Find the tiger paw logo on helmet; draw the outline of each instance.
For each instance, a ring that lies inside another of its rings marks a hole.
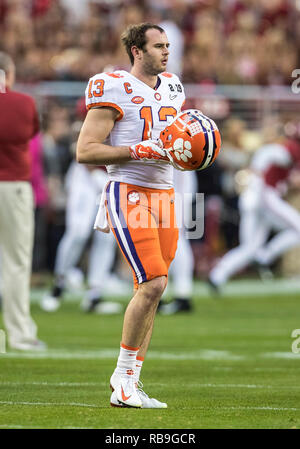
[[[160,134],[160,138],[164,148],[167,152],[168,157],[173,166],[180,170],[202,170],[212,165],[219,153],[221,145],[221,138],[219,130],[217,126],[213,120],[201,113],[201,111],[194,109],[191,109],[180,112],[174,119]]]
[[[173,147],[174,155],[178,161],[188,162],[188,158],[192,158],[193,155],[191,151],[191,142],[187,141],[185,141],[181,138],[177,138],[173,145]]]

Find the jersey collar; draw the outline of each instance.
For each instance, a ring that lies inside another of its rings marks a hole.
[[[145,86],[152,91],[157,91],[161,84],[161,79],[159,75],[157,75],[157,82],[154,88],[152,88],[147,84],[145,83],[141,80],[133,75],[129,72],[127,72],[130,76],[140,83]]]

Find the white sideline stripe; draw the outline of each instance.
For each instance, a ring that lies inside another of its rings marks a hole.
[[[245,410],[243,411],[252,410],[259,410],[280,411],[300,411],[300,408],[290,407],[281,407],[261,406],[252,406],[254,407],[248,406],[250,407],[244,406],[236,406],[228,407],[224,406],[218,407],[216,405],[215,409],[216,411],[221,410]],[[187,410],[200,409],[207,410],[207,407],[201,406],[203,407],[198,407],[188,408],[184,407],[181,409],[189,409]]]
[[[224,409],[231,410],[229,409],[236,410],[261,410],[280,411],[300,411],[300,408],[290,407],[278,407],[262,406],[244,407],[240,406],[242,407],[221,407]]]
[[[48,349],[50,350],[43,352],[23,352],[13,351],[5,353],[0,357],[8,358],[43,359],[97,359],[118,358],[119,350],[80,351],[76,352],[70,352],[65,350],[61,351]],[[214,360],[220,360],[237,361],[244,360],[248,357],[234,354],[228,351],[204,349],[199,351],[192,352],[176,353],[150,351],[147,355],[148,358],[159,360]]]
[[[75,407],[98,408],[104,408],[95,404],[73,403],[74,402],[67,403],[63,403],[55,402],[51,403],[47,402],[37,402],[15,401],[0,401],[0,404],[5,405],[11,405],[40,406],[68,406]],[[216,410],[259,410],[282,411],[300,411],[300,408],[288,407],[281,407],[259,406],[247,407],[239,406],[226,407],[215,407]],[[188,410],[197,409],[203,409],[207,410],[207,407],[194,407],[192,408],[188,408]],[[187,408],[184,407],[180,410]]]
[[[20,424],[13,425],[15,424],[0,424],[0,428],[7,429],[9,428],[14,429],[21,429],[28,428],[37,429],[41,427],[35,426],[30,427],[19,425]]]
[[[265,358],[272,358],[289,359],[295,359],[300,360],[300,354],[296,354],[291,351],[292,352],[270,352],[264,353],[261,355]]]
[[[222,297],[237,297],[240,299],[251,296],[278,295],[300,292],[300,279],[274,279],[270,281],[262,281],[259,279],[238,279],[236,280],[232,280],[227,283],[222,291]],[[131,284],[120,293],[119,288],[116,294],[111,287],[107,286],[107,291],[104,292],[107,297],[117,298],[121,301],[127,301],[132,294]],[[193,294],[197,296],[197,299],[210,296],[210,291],[205,282],[196,280],[193,286]],[[68,291],[65,294],[64,301],[69,303],[81,300],[84,294],[84,288],[80,291],[72,292]],[[31,303],[39,303],[44,294],[48,293],[48,290],[39,288],[33,288],[31,291]],[[172,292],[172,282],[170,281],[169,287]]]
[[[275,295],[286,295],[300,292],[300,279],[273,279],[269,281],[263,281],[257,278],[258,279],[238,279],[229,281],[221,290],[221,297],[237,297],[240,299],[256,296]],[[194,283],[194,294],[200,296],[206,296],[210,294],[209,286],[202,282],[198,281]]]
[[[28,386],[32,385],[36,386],[59,387],[107,387],[109,382],[45,382],[47,381],[41,382],[34,381],[30,382],[25,382],[17,381],[19,382],[7,381],[0,381],[0,386]],[[189,383],[189,387],[202,388],[227,388],[262,389],[300,389],[300,385],[266,385],[244,384],[216,384],[208,383],[204,384],[198,383]],[[165,383],[161,383],[147,382],[147,386],[154,386],[165,387],[170,384]],[[181,386],[182,384],[173,383],[172,386]]]
[[[1,357],[8,358],[34,359],[61,359],[65,360],[88,359],[108,359],[113,358],[113,359],[118,357],[119,351],[117,350],[83,351],[74,351],[60,350],[50,349],[44,352],[33,351],[29,352],[11,351],[1,355]]]
[[[28,386],[32,385],[37,386],[58,387],[77,387],[94,386],[98,387],[100,386],[104,387],[108,385],[108,382],[50,382],[44,381],[40,382],[36,381],[29,382],[13,381],[0,381],[0,386],[18,386],[22,385],[23,386]]]
[[[189,387],[210,388],[235,388],[256,389],[289,389],[287,390],[294,389],[300,389],[300,385],[295,385],[291,386],[287,385],[266,385],[244,384],[205,384],[191,383],[190,382]],[[149,384],[147,383],[147,385],[151,385]]]
[[[5,405],[15,405],[36,406],[67,406],[76,407],[97,408],[104,408],[100,406],[95,404],[76,403],[72,402],[68,403],[52,402],[37,402],[17,401],[0,401],[0,404]]]
[[[17,424],[16,425],[12,424],[0,424],[0,428],[9,429],[41,429],[41,426],[21,425]],[[96,429],[93,427],[84,427],[66,426],[56,426],[55,429]],[[48,429],[47,426],[46,429]],[[48,428],[51,429],[53,428]]]
[[[250,356],[235,354],[229,351],[206,349],[193,352],[175,353],[153,351],[149,351],[147,357],[154,360],[198,360],[215,361],[219,360],[234,361],[242,361],[258,358],[288,359],[298,361],[300,360],[300,354],[295,354],[291,352],[276,352],[258,353],[252,357]],[[50,349],[44,352],[32,351],[33,352],[10,351],[0,355],[0,357],[7,358],[34,359],[53,359],[60,360],[93,359],[97,360],[106,359],[117,359],[120,350],[105,349],[97,351],[93,350],[89,351],[73,351]]]

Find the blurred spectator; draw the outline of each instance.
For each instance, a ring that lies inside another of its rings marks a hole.
[[[30,146],[29,147],[31,155],[31,168],[32,166],[31,182],[33,189],[35,206],[40,207],[44,206],[47,202],[48,196],[46,184],[46,180],[44,176],[44,172],[43,168],[41,134],[37,134],[30,142]]]
[[[70,116],[67,108],[54,103],[48,106],[48,114],[44,122],[42,139],[45,174],[47,178],[48,199],[47,212],[47,264],[48,268],[53,269],[56,253],[56,249],[65,229],[65,216],[66,196],[64,188],[64,182],[66,173],[73,158],[71,151],[72,134],[70,124]]]
[[[205,277],[210,269],[220,251],[221,239],[221,218],[222,204],[221,197],[222,191],[221,180],[222,170],[217,160],[212,166],[205,170],[196,172],[198,188],[198,192],[204,194],[204,203],[205,209],[204,213],[205,221],[204,223],[205,229],[204,237],[200,240],[192,240],[192,248],[194,253],[195,265],[195,273],[196,277]],[[203,219],[203,217],[194,217],[198,219]]]
[[[54,103],[47,112],[47,117],[44,124],[43,137],[43,148],[45,161],[46,173],[48,177],[55,176],[61,179],[62,181],[65,174],[72,159],[72,156],[70,150],[71,139],[70,132],[70,118],[68,110],[66,107],[62,107]]]
[[[218,162],[224,171],[222,175],[222,189],[224,197],[232,198],[237,196],[235,177],[236,172],[247,166],[249,161],[249,156],[243,149],[243,139],[246,128],[246,124],[243,120],[236,118],[230,118],[225,123],[223,127],[222,138],[222,150],[218,158]]]
[[[119,1],[101,2],[97,0],[30,0],[26,2],[17,0],[0,0],[0,27],[1,37],[0,49],[7,51],[17,60],[19,80],[31,81],[58,79],[85,80],[93,73],[102,72],[107,66],[127,68],[127,59],[119,44],[119,30],[125,28],[128,24],[151,20],[164,24],[171,40],[175,35],[178,42],[176,50],[180,53],[183,46],[183,82],[200,82],[204,79],[211,79],[219,83],[264,84],[290,83],[290,72],[299,64],[299,22],[300,12],[296,1],[282,0],[269,1],[265,0],[195,1],[184,0],[168,1]],[[181,70],[179,59],[177,71]]]
[[[30,314],[30,285],[34,228],[34,208],[33,195],[31,183],[31,160],[29,150],[29,141],[39,132],[39,123],[37,111],[33,99],[27,95],[11,90],[15,80],[15,68],[13,60],[6,54],[0,51],[0,70],[5,73],[5,85],[6,91],[0,94],[0,161],[0,220],[1,224],[0,235],[0,241],[2,264],[1,268],[3,285],[2,292],[3,319],[8,338],[9,348],[21,350],[44,350],[47,346],[37,338],[37,327]]]
[[[279,28],[274,28],[266,31],[260,39],[257,53],[258,63],[258,84],[289,84],[291,79],[291,73],[297,65],[297,49],[292,41],[288,39],[285,32]]]
[[[43,159],[42,136],[39,132],[30,142],[29,149],[31,156],[31,165],[32,169],[31,178],[31,182],[34,196],[35,212],[35,230],[33,250],[33,257],[32,268],[34,272],[40,270],[46,269],[46,247],[45,247],[47,227],[46,209],[48,201],[47,181],[44,174]]]
[[[222,140],[222,150],[218,158],[218,162],[222,170],[221,178],[222,198],[223,202],[222,213],[222,227],[225,240],[225,245],[228,249],[237,245],[237,239],[239,218],[238,207],[238,197],[239,193],[237,190],[236,173],[241,170],[247,167],[250,158],[250,154],[246,152],[243,146],[243,140],[246,130],[246,122],[236,118],[232,118],[227,120],[223,127]]]

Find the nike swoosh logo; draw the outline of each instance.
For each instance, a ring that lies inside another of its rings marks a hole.
[[[171,93],[169,97],[170,99],[171,100],[172,100],[176,98],[178,96],[176,95],[171,95]]]
[[[127,401],[131,396],[130,394],[130,396],[126,396],[124,393],[123,387],[121,387],[121,393],[122,399],[123,401]]]

